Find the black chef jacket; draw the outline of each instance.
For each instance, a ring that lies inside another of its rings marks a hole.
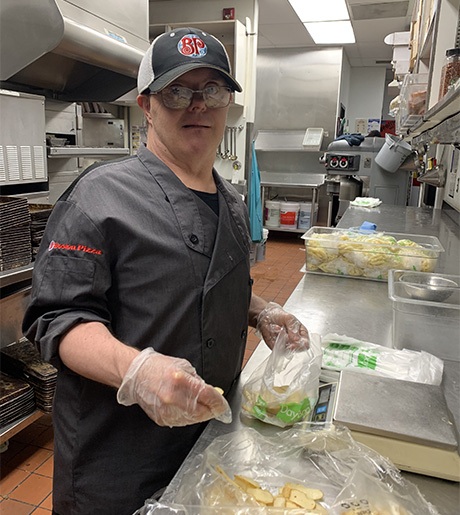
[[[213,172],[218,191],[219,216],[183,184],[171,170],[143,146],[136,156],[94,166],[82,174],[56,204],[49,219],[34,269],[31,301],[24,320],[24,334],[38,345],[44,358],[56,364],[59,369],[53,412],[55,435],[54,509],[59,515],[129,515],[142,505],[145,499],[169,482],[204,428],[203,423],[176,429],[159,427],[136,405],[129,407],[119,405],[116,400],[116,390],[73,373],[59,361],[58,347],[61,336],[78,322],[99,321],[106,325],[116,337],[126,344],[142,349],[150,346],[159,352],[189,360],[206,382],[228,391],[241,370],[246,339],[251,292],[248,219],[245,205],[233,187]]]

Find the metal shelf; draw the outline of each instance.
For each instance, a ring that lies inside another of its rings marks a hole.
[[[286,232],[293,233],[297,233],[301,234],[305,233],[308,229],[303,229],[295,228],[297,229],[292,229],[281,227],[276,227],[268,226],[264,225],[264,228],[270,231]]]
[[[33,262],[29,263],[29,264],[2,272],[0,272],[0,288],[1,288],[27,280],[32,278],[34,263]]]
[[[435,105],[425,113],[417,123],[407,130],[407,135],[404,135],[404,139],[410,141],[414,144],[430,143],[436,140],[437,143],[452,143],[447,139],[452,139],[455,131],[460,131],[459,115],[460,111],[459,107],[460,103],[460,80],[458,80],[455,89],[450,91]]]
[[[82,147],[63,146],[61,147],[48,147],[48,158],[61,158],[84,157],[103,157],[112,156],[129,155],[130,152],[129,148],[112,148],[104,147],[100,148]]]
[[[284,173],[260,171],[260,176],[261,186],[274,187],[288,187],[313,188],[317,188],[324,184],[326,175],[324,174],[296,173]]]
[[[0,445],[4,443],[18,433],[23,429],[31,424],[43,416],[44,414],[41,410],[36,410],[29,415],[2,428],[0,428]]]

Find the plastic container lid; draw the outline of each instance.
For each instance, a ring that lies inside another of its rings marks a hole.
[[[280,205],[281,209],[288,210],[297,210],[300,208],[300,204],[299,203],[286,201],[287,202],[281,202]]]

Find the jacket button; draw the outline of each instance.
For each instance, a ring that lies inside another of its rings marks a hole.
[[[247,335],[247,330],[243,330],[241,334],[241,339],[246,339]]]
[[[199,242],[199,238],[194,234],[191,234],[189,238],[192,244],[197,244]]]
[[[206,341],[206,345],[208,348],[212,348],[214,346],[215,342],[216,341],[212,338],[210,338]]]

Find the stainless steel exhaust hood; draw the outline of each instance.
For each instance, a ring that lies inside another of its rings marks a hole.
[[[46,97],[73,102],[85,101],[104,102],[114,101],[136,87],[136,77],[139,64],[149,45],[148,32],[149,17],[148,10],[148,0],[106,0],[99,2],[87,0],[2,0],[0,4],[0,79],[2,88],[40,94]]]

